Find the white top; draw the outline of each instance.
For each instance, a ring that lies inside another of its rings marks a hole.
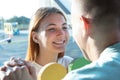
[[[61,64],[62,65],[67,69],[69,64],[72,62],[73,58],[72,58],[68,56],[63,56],[65,57],[59,58],[57,63]],[[32,65],[35,67],[36,71],[36,74],[38,74],[40,70],[43,66],[38,64],[39,63],[33,62],[32,61]]]

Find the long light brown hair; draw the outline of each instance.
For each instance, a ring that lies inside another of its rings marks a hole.
[[[31,20],[29,28],[29,33],[28,42],[28,46],[26,58],[27,61],[35,61],[37,56],[38,56],[38,55],[40,51],[39,50],[40,46],[36,43],[34,42],[32,36],[33,38],[32,33],[34,31],[38,32],[37,31],[39,30],[39,26],[44,18],[47,16],[48,16],[53,13],[61,14],[65,19],[66,21],[66,18],[64,14],[58,9],[54,7],[41,7],[43,8],[39,8],[36,12]],[[64,52],[62,52],[58,54],[58,58],[63,57],[64,56]]]

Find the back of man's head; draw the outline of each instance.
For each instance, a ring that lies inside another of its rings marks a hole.
[[[108,25],[108,27],[112,26],[110,27],[114,26],[118,26],[118,23],[120,23],[120,0],[76,0],[76,4],[79,8],[76,9],[80,9],[82,10],[78,10],[81,15],[88,16],[90,17],[93,24],[93,25],[98,27],[100,26],[107,27]]]
[[[92,61],[94,61],[98,59],[101,53],[104,49],[112,44],[113,44],[120,41],[120,0],[73,0],[72,5],[71,12],[73,33],[74,38],[78,45],[81,49],[85,56]]]

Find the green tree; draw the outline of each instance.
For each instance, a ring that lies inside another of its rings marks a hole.
[[[30,20],[30,19],[24,16],[19,17],[15,16],[14,17],[7,20],[7,22],[18,22],[18,24],[29,24]]]

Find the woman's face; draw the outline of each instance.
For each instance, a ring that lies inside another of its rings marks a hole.
[[[67,43],[69,38],[68,27],[64,17],[60,14],[54,13],[52,14],[51,14],[43,19],[40,25],[39,26],[39,31],[37,35],[39,43],[38,43],[40,47],[40,50],[42,50],[54,52],[57,53],[55,52],[59,53],[57,52],[63,52],[65,49],[66,43]]]

